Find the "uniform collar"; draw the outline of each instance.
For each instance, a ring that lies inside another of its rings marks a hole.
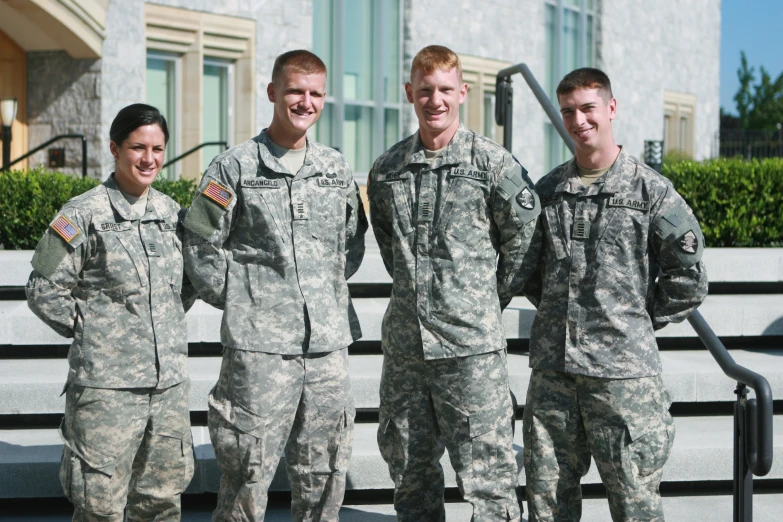
[[[462,163],[471,163],[472,159],[473,144],[475,137],[474,133],[469,130],[460,122],[454,136],[439,156],[430,163],[425,156],[424,151],[424,147],[421,141],[419,131],[415,134],[405,159],[405,165],[412,164],[422,164],[429,165],[431,170],[436,169],[445,165],[458,165]]]
[[[135,216],[130,205],[121,192],[116,182],[114,172],[103,183],[112,206],[121,217],[127,221],[135,220]],[[150,187],[148,191],[146,209],[141,221],[151,221],[163,219],[171,216],[162,194]]]
[[[631,161],[630,157],[625,151],[622,146],[617,158],[609,170],[587,187],[586,188],[579,178],[577,165],[575,156],[570,160],[562,171],[555,192],[565,192],[573,194],[582,194],[587,196],[591,196],[601,193],[615,193],[619,191],[623,173],[626,169],[626,165]]]
[[[321,171],[322,166],[321,162],[314,153],[314,143],[307,136],[306,141],[306,151],[304,161],[301,170],[297,173],[292,173],[269,151],[271,140],[267,134],[267,129],[263,129],[257,138],[259,158],[266,167],[277,173],[297,178],[298,179],[310,177],[317,174]]]

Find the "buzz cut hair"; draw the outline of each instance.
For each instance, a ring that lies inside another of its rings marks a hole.
[[[327,74],[327,68],[323,61],[315,54],[307,50],[300,49],[286,52],[277,57],[274,64],[272,74],[272,82],[276,84],[281,80],[285,72],[289,70],[293,70],[305,74]]]
[[[439,45],[430,45],[420,50],[413,59],[410,75],[412,80],[416,69],[426,74],[431,73],[437,69],[447,72],[453,69],[457,70],[459,81],[462,82],[462,69],[461,62],[457,54],[447,47]]]
[[[595,68],[581,68],[568,73],[560,82],[556,90],[558,98],[563,95],[567,95],[579,89],[597,89],[602,98],[607,102],[613,98],[610,80],[604,72]]]

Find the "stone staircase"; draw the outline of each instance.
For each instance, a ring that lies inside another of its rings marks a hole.
[[[0,520],[68,520],[69,509],[62,496],[57,474],[62,446],[56,431],[64,408],[64,397],[60,396],[67,372],[67,342],[41,323],[27,308],[22,288],[30,271],[31,252],[0,252],[0,505],[10,505],[11,510],[0,509]],[[735,383],[725,376],[687,323],[669,326],[658,333],[664,369],[663,377],[672,397],[677,434],[671,458],[665,469],[662,488],[668,520],[727,520],[731,519],[732,437],[732,405]],[[736,362],[767,377],[775,397],[774,442],[775,460],[768,476],[756,479],[755,521],[779,521],[783,498],[783,249],[708,249],[705,258],[711,283],[710,295],[699,311],[725,343]],[[383,267],[374,239],[370,234],[364,264],[349,283],[365,337],[350,347],[350,362],[357,413],[355,442],[342,520],[394,521],[391,499],[392,484],[375,442],[381,362],[380,327],[391,283]],[[196,473],[186,495],[184,520],[208,520],[219,478],[206,427],[206,395],[216,380],[220,364],[219,328],[221,312],[199,301],[188,314],[192,389],[190,404],[197,464]],[[503,315],[509,346],[510,384],[520,403],[520,419],[529,378],[527,345],[535,310],[527,300],[517,296]],[[609,521],[608,509],[594,464],[583,481],[586,497],[583,521]],[[453,471],[444,456],[449,502],[448,521],[469,521],[470,507],[458,499]],[[267,520],[291,520],[284,505],[288,486],[282,465],[271,487],[275,503]],[[521,466],[521,420],[517,421],[515,448]],[[522,471],[518,483],[524,487],[525,479]]]

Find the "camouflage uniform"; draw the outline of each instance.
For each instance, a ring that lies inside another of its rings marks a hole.
[[[538,274],[531,279],[525,292],[538,309],[531,333],[530,364],[533,369],[524,415],[524,452],[530,520],[556,521],[578,520],[581,512],[580,478],[587,472],[592,452],[608,494],[613,520],[664,520],[658,489],[662,468],[670,453],[675,430],[668,410],[671,403],[659,377],[661,365],[653,330],[684,320],[707,296],[707,278],[701,258],[705,241],[691,210],[667,179],[621,151],[613,167],[587,188],[579,180],[575,159],[561,165],[536,184],[542,204],[543,252]]]
[[[99,186],[67,202],[37,245],[26,290],[30,310],[61,335],[75,338],[70,348],[65,415],[59,432],[65,444],[60,473],[65,494],[75,506],[74,520],[122,520],[127,497],[127,520],[180,520],[180,497],[193,475],[193,457],[188,408],[187,339],[185,312],[196,298],[192,287],[183,276],[181,230],[178,226],[179,205],[151,187],[144,216],[138,220],[112,177]]]
[[[538,259],[538,199],[524,169],[502,147],[460,126],[447,148],[430,164],[427,160],[417,133],[397,144],[376,161],[370,175],[368,192],[373,227],[387,271],[393,278],[393,289],[382,327],[383,366],[378,444],[395,483],[395,508],[401,521],[444,521],[443,474],[438,462],[446,446],[463,496],[474,505],[474,521],[519,519],[520,512],[515,493],[517,469],[512,450],[511,412],[501,312],[534,269]]]
[[[185,219],[186,234],[185,267],[204,299],[224,311],[220,335],[224,350],[220,379],[209,397],[209,427],[217,461],[223,473],[214,520],[264,520],[268,490],[285,444],[286,462],[292,490],[292,511],[295,520],[335,520],[343,499],[348,458],[351,454],[354,410],[348,374],[347,346],[361,334],[346,282],[362,261],[367,223],[350,168],[339,152],[309,140],[303,166],[294,176],[269,151],[269,137],[264,133],[216,157],[204,175],[197,195]]]

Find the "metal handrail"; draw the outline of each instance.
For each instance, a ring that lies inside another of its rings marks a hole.
[[[25,154],[10,162],[7,166],[3,166],[3,170],[9,170],[11,166],[31,156],[51,144],[62,139],[79,138],[82,142],[82,174],[83,178],[87,176],[87,138],[85,135],[76,133],[77,134],[65,134],[56,136],[47,141],[35,148],[29,151]]]
[[[160,168],[163,169],[181,160],[191,154],[199,150],[204,147],[209,146],[221,145],[226,149],[228,149],[228,142],[224,141],[216,141],[214,142],[205,142],[198,145],[192,148],[169,161],[163,164],[164,165]]]
[[[773,458],[773,399],[770,386],[766,378],[736,363],[699,311],[695,310],[689,315],[688,320],[705,346],[727,376],[737,381],[737,398],[734,409],[734,522],[750,522],[752,518],[752,504],[753,486],[751,473],[761,477],[768,474],[771,469]],[[561,118],[554,106],[533,76],[526,64],[521,63],[499,71],[496,80],[496,123],[504,127],[504,147],[511,152],[513,93],[510,77],[516,73],[522,74],[555,128],[571,152],[575,153],[574,143],[566,131]],[[747,399],[747,386],[755,391],[756,399]]]

